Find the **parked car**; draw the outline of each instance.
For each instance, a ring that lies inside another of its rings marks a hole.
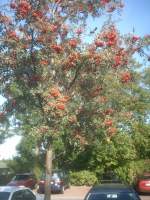
[[[69,177],[67,173],[61,170],[54,170],[52,171],[51,184],[51,192],[54,193],[61,193],[63,194],[65,189],[69,187]],[[39,183],[38,189],[38,193],[44,193],[45,185],[45,175],[43,175]]]
[[[36,197],[32,191],[28,188],[20,186],[1,186],[0,189],[0,200],[36,200]]]
[[[16,174],[12,179],[7,185],[10,186],[23,186],[31,188],[29,189],[34,189],[37,183],[37,181],[35,177],[32,173],[24,173],[22,174]]]
[[[137,192],[140,193],[150,193],[150,173],[147,173],[143,174],[143,176],[139,177],[137,181],[136,188]]]
[[[130,187],[123,184],[112,183],[110,184],[102,184],[98,186],[94,186],[86,195],[84,200],[141,200],[137,193],[135,192],[133,188]]]

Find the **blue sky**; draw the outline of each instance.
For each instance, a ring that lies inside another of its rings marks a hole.
[[[125,4],[125,7],[120,17],[118,18],[120,19],[117,23],[117,25],[121,33],[128,33],[133,31],[133,27],[135,30],[135,34],[140,36],[144,36],[145,35],[150,34],[150,0],[124,0]],[[13,155],[15,155],[15,148],[16,144],[20,141],[20,138],[16,136],[15,137],[8,139],[5,144],[0,145],[0,159],[5,158],[12,158]],[[98,26],[98,27],[102,25],[102,20],[103,22],[106,18],[103,17],[99,19],[92,21],[94,20],[89,19],[88,24],[89,22],[88,27],[91,29],[96,26]],[[0,0],[0,5],[11,2],[8,0]],[[2,102],[3,101],[1,97],[0,99],[0,106]],[[115,19],[117,18],[119,17],[115,17]],[[11,150],[10,148],[11,145]]]
[[[135,34],[141,36],[143,36],[147,34],[150,34],[150,0],[124,0],[125,4],[125,6],[120,16],[116,14],[114,15],[113,13],[113,18],[116,22],[119,29],[121,33],[125,34],[133,31],[133,27],[135,30]],[[97,26],[97,27],[101,26],[106,19],[106,17],[102,17],[100,18],[95,20],[91,19],[89,21],[89,27],[93,27]]]
[[[134,26],[136,34],[143,36],[143,35],[148,34],[150,33],[150,0],[124,0],[125,4],[125,6],[121,15],[123,15],[119,18],[123,19],[118,23],[118,26],[122,33],[125,33],[132,32]],[[91,26],[92,25],[94,26],[100,24],[98,23],[102,24],[102,22],[104,19],[105,18],[100,19],[93,22],[93,20],[89,21],[89,25]],[[10,0],[0,0],[0,5],[5,4],[10,2]]]
[[[119,24],[119,26],[121,30],[121,32],[126,33],[131,32],[134,26],[136,34],[138,34],[142,36],[146,34],[150,34],[150,0],[125,0],[125,7],[122,16],[122,20]]]

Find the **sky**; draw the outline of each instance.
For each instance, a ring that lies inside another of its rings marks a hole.
[[[0,144],[0,160],[5,159],[12,159],[14,155],[15,157],[16,153],[16,145],[20,142],[21,136],[16,135],[12,137],[4,141],[6,142],[2,144]],[[0,106],[3,104],[4,100],[4,98],[0,97]]]
[[[5,159],[5,160],[10,159],[14,158],[12,157],[16,155],[16,146],[20,141],[21,137],[19,136],[13,136],[13,137],[6,140],[5,143],[1,144],[0,145],[0,160]]]
[[[132,30],[135,29],[135,34],[140,36],[144,36],[145,35],[150,34],[150,0],[124,0],[124,4],[125,6],[123,10],[120,15],[116,14],[114,16],[114,14],[112,15],[115,22],[116,19],[117,28],[118,27],[121,33],[126,34],[134,31]],[[89,27],[93,26],[93,27],[97,26],[97,27],[101,26],[106,19],[105,17],[101,17],[101,18],[95,20],[91,19],[89,21]]]
[[[141,35],[139,36],[143,36],[146,34],[150,34],[150,0],[125,0],[125,6],[122,17],[122,21],[119,24],[119,26],[121,30],[121,32],[126,33],[131,32],[134,27],[136,34]]]
[[[133,28],[135,30],[135,34],[140,36],[144,36],[145,35],[150,34],[150,0],[124,0],[125,4],[125,6],[123,11],[121,14],[120,19],[117,23],[117,25],[121,33],[125,34],[128,33],[133,32]],[[15,148],[19,141],[20,141],[20,137],[18,136],[14,136],[13,138],[7,139],[5,143],[0,145],[0,159],[6,159],[11,158],[16,155],[16,153]],[[105,18],[101,18],[93,21],[94,20],[90,19],[88,21],[88,26],[91,29],[96,26],[101,26],[103,20],[104,22]],[[0,0],[0,5],[10,2],[9,0]],[[3,101],[2,97],[1,99],[0,97],[0,106]],[[1,10],[1,6],[0,8]]]

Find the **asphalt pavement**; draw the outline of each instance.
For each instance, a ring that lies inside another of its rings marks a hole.
[[[64,194],[52,194],[52,196],[51,200],[83,200],[84,198],[84,197],[89,190],[91,188],[87,186],[71,186],[69,189],[65,190]],[[149,195],[145,195],[141,196],[141,200],[150,200],[150,193]],[[44,200],[44,195],[42,194],[37,194],[37,200]]]
[[[77,196],[72,196],[58,195],[52,195],[52,198],[50,199],[55,200],[83,200],[83,197]],[[150,200],[150,195],[143,195],[145,196],[141,196],[141,200]],[[40,195],[42,194],[38,195],[40,194],[37,195],[37,200],[44,200],[44,195]]]
[[[145,200],[150,200],[150,195],[145,195],[140,197],[142,198],[140,199]]]
[[[65,197],[60,196],[62,197],[56,196],[57,197],[53,196],[52,196],[51,200],[84,200],[80,197],[66,197],[64,196]],[[44,200],[44,195],[37,195],[37,200]]]

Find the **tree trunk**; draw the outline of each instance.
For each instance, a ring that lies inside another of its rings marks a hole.
[[[34,163],[34,167],[33,171],[35,176],[36,176],[37,181],[38,183],[41,177],[41,170],[39,165],[39,161],[40,149],[40,144],[37,143],[35,147],[35,152]],[[34,189],[38,190],[37,189],[38,185],[37,183],[34,187]]]
[[[51,146],[51,144],[48,149],[46,151],[46,172],[45,187],[45,193],[44,200],[51,200],[51,182],[52,166],[52,158],[53,154]]]

